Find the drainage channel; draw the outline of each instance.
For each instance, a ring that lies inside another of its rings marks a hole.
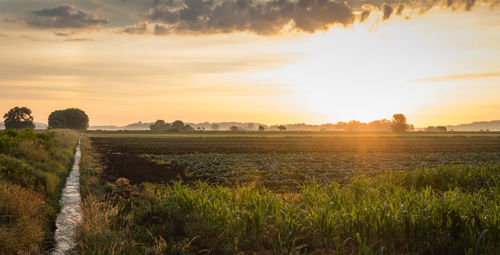
[[[61,210],[58,214],[56,220],[56,224],[55,239],[56,245],[52,253],[54,255],[58,255],[69,254],[76,244],[76,227],[81,221],[81,209],[80,207],[81,199],[79,191],[79,181],[80,175],[79,166],[81,158],[80,143],[80,139],[79,137],[74,157],[74,163],[71,171],[68,177],[67,177],[65,186],[62,191],[60,200]]]

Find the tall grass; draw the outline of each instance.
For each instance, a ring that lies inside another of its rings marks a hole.
[[[151,184],[145,183],[138,186],[129,185],[126,180],[120,179],[115,182],[93,186],[98,195],[88,194],[84,200],[84,222],[80,230],[81,251],[85,254],[252,254],[407,254],[498,254],[500,250],[500,164],[473,166],[443,166],[431,169],[421,169],[369,177],[359,176],[342,185],[335,183],[328,184],[310,183],[303,185],[298,193],[278,194],[257,186],[244,186],[233,188],[214,186],[204,182],[184,183],[179,181],[168,185]]]
[[[34,253],[41,252],[49,246],[53,235],[53,227],[57,210],[60,193],[70,169],[73,158],[73,151],[76,144],[77,133],[68,130],[36,132],[27,129],[20,131],[8,130],[0,131],[0,254],[22,253],[27,252]]]

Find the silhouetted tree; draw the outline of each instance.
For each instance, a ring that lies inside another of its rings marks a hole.
[[[261,125],[259,125],[258,128],[259,131],[264,131],[265,129],[265,127]]]
[[[183,121],[179,120],[177,120],[172,123],[172,128],[177,128],[175,129],[182,130],[184,128],[184,124]]]
[[[446,132],[447,130],[446,126],[430,126],[426,128],[425,127],[425,131],[438,132]]]
[[[281,131],[287,130],[285,129],[287,128],[283,125],[279,125],[277,128]]]
[[[166,121],[162,120],[157,120],[156,122],[151,125],[150,126],[150,130],[153,131],[165,131],[172,127],[168,124],[164,122]]]
[[[239,130],[237,126],[231,126],[230,129],[230,131],[238,131]]]
[[[32,129],[36,128],[33,122],[33,116],[31,115],[32,111],[29,108],[25,107],[18,107],[16,106],[8,111],[3,117],[4,119],[4,125],[6,129],[22,129],[27,128]]]
[[[213,123],[211,126],[211,129],[214,130],[218,130],[220,128],[218,124],[217,123]]]
[[[408,126],[405,115],[403,114],[394,114],[393,117],[391,125],[391,128],[393,132],[405,132],[408,128]]]
[[[64,110],[56,110],[50,114],[48,120],[49,128],[65,128],[79,130],[86,130],[89,125],[89,119],[87,115],[83,110],[75,108],[69,108]]]

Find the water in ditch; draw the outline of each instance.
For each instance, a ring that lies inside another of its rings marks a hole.
[[[56,221],[55,241],[56,245],[52,253],[53,255],[69,254],[76,245],[76,227],[81,221],[81,209],[80,207],[81,199],[79,191],[79,179],[80,175],[79,166],[81,157],[80,144],[80,138],[75,151],[73,167],[68,177],[67,177],[65,186],[62,191],[60,200],[61,210],[57,216]]]

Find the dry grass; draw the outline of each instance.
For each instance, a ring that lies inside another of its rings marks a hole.
[[[0,221],[0,251],[1,254],[11,254],[21,252],[39,253],[41,248],[43,247],[43,243],[46,233],[51,231],[48,224],[47,214],[51,210],[44,201],[43,197],[36,193],[14,184],[10,184],[2,181],[0,184],[0,213],[1,217]]]

